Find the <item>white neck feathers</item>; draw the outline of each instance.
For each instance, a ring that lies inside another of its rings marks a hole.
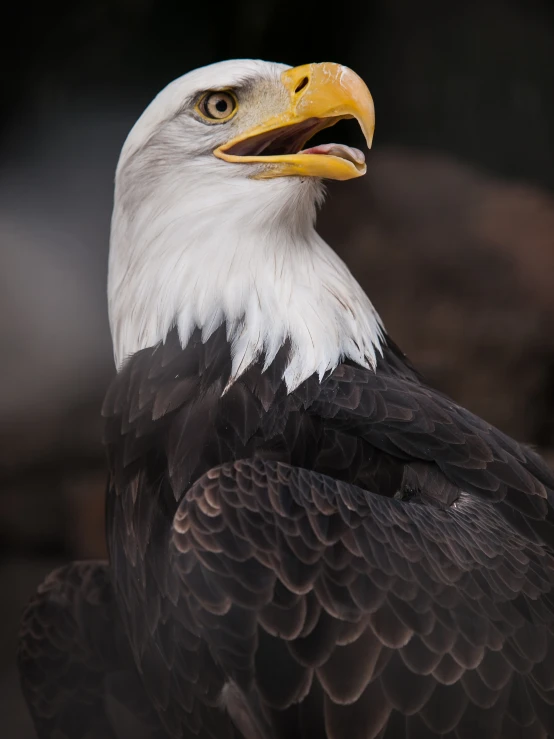
[[[118,173],[112,229],[108,287],[110,319],[117,367],[136,351],[159,344],[176,325],[183,347],[198,326],[205,341],[224,322],[232,354],[232,381],[238,377],[258,358],[268,366],[284,342],[290,342],[290,360],[283,377],[290,392],[314,372],[321,376],[347,357],[366,367],[374,366],[383,334],[380,320],[368,298],[342,261],[314,230],[316,203],[322,198],[319,182],[287,178],[261,181],[230,177],[229,181],[188,182],[186,187],[173,179],[157,175],[154,189],[145,188],[145,177],[136,177],[141,162]]]

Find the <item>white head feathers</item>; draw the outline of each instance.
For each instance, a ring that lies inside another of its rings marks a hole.
[[[135,124],[123,148],[117,170],[110,253],[108,289],[110,321],[117,367],[136,351],[161,343],[175,325],[184,347],[197,326],[206,340],[224,321],[232,350],[234,379],[259,357],[268,365],[286,340],[292,345],[285,378],[289,392],[316,371],[321,376],[347,357],[365,366],[374,365],[382,337],[382,326],[373,306],[341,260],[314,230],[316,208],[322,199],[322,185],[318,179],[293,177],[252,179],[257,165],[231,163],[216,158],[212,151],[261,116],[273,115],[284,103],[285,92],[279,80],[285,66],[259,61],[230,61],[198,69],[174,81],[158,95]],[[194,115],[194,102],[204,90],[231,88],[248,91],[240,114],[226,125],[207,125]]]

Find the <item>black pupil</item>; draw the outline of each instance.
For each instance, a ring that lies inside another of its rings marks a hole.
[[[223,113],[227,111],[228,106],[228,102],[224,99],[221,98],[216,102],[215,107],[218,112]]]

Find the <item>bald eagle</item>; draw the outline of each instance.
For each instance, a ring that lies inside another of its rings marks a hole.
[[[259,61],[228,61],[190,72],[167,86],[144,112],[126,139],[117,168],[109,266],[109,308],[117,371],[102,408],[110,473],[107,497],[108,562],[77,562],[53,573],[40,588],[23,617],[19,655],[23,689],[40,739],[109,739],[144,736],[155,739],[543,739],[554,736],[554,475],[539,456],[428,386],[389,337],[371,303],[345,265],[314,229],[316,209],[322,198],[322,178],[344,180],[365,174],[364,154],[339,143],[305,147],[315,133],[345,118],[357,118],[369,146],[374,130],[373,100],[363,81],[349,68],[328,63],[291,67]]]

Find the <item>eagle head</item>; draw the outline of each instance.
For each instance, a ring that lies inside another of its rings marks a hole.
[[[322,179],[348,180],[366,173],[364,153],[340,144],[306,145],[316,133],[346,118],[356,118],[370,147],[375,123],[373,100],[364,82],[350,69],[334,63],[309,64],[293,68],[263,61],[233,60],[195,70],[170,83],[145,110],[125,141],[117,168],[108,283],[110,318],[117,366],[136,351],[160,343],[175,326],[184,347],[197,327],[205,340],[224,322],[233,358],[233,377],[237,377],[258,357],[268,365],[286,340],[292,349],[285,377],[289,390],[315,371],[321,375],[347,355],[366,365],[374,362],[381,326],[371,305],[343,263],[315,232],[315,214],[323,192]]]

